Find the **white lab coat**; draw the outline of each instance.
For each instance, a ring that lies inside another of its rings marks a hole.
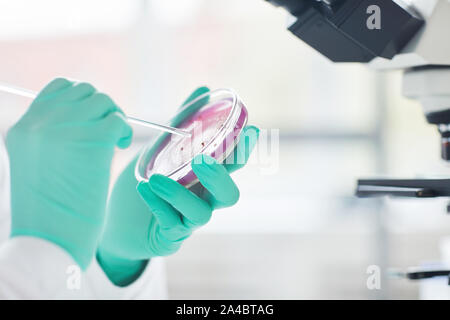
[[[75,262],[68,253],[58,246],[48,241],[37,238],[24,236],[8,239],[10,227],[9,167],[7,154],[2,137],[0,135],[0,299],[163,299],[167,298],[167,291],[165,279],[165,271],[162,258],[153,258],[139,279],[127,287],[117,287],[108,279],[94,258],[86,272],[81,273]]]

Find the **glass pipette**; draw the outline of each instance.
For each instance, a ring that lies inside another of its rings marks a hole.
[[[150,122],[140,119],[134,117],[126,116],[128,122],[147,127],[152,128],[182,136],[190,137],[191,133],[187,131],[172,127]],[[0,83],[0,91],[1,91],[21,96],[30,98],[34,98],[37,96],[37,92],[27,89],[18,87],[10,84]]]

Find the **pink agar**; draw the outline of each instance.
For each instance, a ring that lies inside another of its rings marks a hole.
[[[239,139],[239,135],[246,123],[248,114],[246,108],[241,104],[241,111],[233,130],[220,140],[214,140],[216,136],[223,128],[229,116],[232,109],[232,100],[225,99],[221,101],[207,105],[187,118],[177,127],[184,130],[191,132],[191,137],[185,137],[169,134],[162,142],[154,154],[149,160],[146,170],[146,177],[149,178],[152,174],[157,173],[167,175],[180,166],[191,161],[197,154],[204,153],[204,148],[209,150],[208,154],[216,159],[221,160],[226,156],[229,155]],[[186,186],[198,179],[190,168],[185,175],[178,180],[179,183]],[[212,148],[208,148],[213,141]]]

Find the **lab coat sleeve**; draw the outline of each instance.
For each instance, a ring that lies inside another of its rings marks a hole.
[[[87,290],[83,292],[80,290],[76,291],[67,286],[69,277],[67,273],[71,272],[72,268],[78,268],[71,257],[63,250],[50,242],[42,239],[30,237],[15,237],[3,243],[0,247],[0,298],[5,299],[53,299],[65,296],[71,295],[75,297],[83,298],[83,293],[89,292]],[[75,292],[64,292],[70,290]]]
[[[117,287],[109,280],[94,258],[86,272],[82,272],[69,254],[58,246],[44,239],[24,236],[8,239],[10,224],[9,195],[9,169],[7,155],[0,135],[0,299],[163,299],[167,298],[164,263],[163,258],[156,258],[152,259],[140,277],[133,283],[126,287]]]
[[[86,272],[82,272],[70,256],[61,248],[46,240],[26,236],[13,238],[3,243],[0,247],[0,299],[163,299],[167,298],[165,279],[165,271],[162,257],[152,259],[140,277],[131,285],[124,287],[118,287],[112,284],[96,261],[94,259]]]

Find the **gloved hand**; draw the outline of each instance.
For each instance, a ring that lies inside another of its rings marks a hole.
[[[121,111],[107,95],[97,92],[90,84],[73,82],[60,78],[52,81],[40,92],[25,114],[9,131],[6,139],[11,169],[11,201],[12,217],[11,236],[32,236],[42,238],[52,242],[65,249],[83,269],[87,267],[95,252],[103,225],[110,173],[110,167],[115,145],[125,149],[131,142],[132,130],[125,120]]]
[[[212,158],[205,155],[199,155],[192,163],[193,170],[202,184],[197,184],[189,190],[178,183],[164,176],[156,174],[151,177],[148,183],[142,182],[137,185],[134,171],[137,159],[133,160],[121,174],[113,189],[107,208],[107,220],[105,230],[100,243],[97,259],[105,272],[113,283],[120,286],[124,286],[134,281],[141,273],[149,259],[153,257],[170,255],[178,250],[185,239],[189,237],[195,229],[207,223],[211,217],[213,209],[231,206],[235,204],[239,197],[239,191],[229,174],[244,165],[256,143],[259,131],[256,127],[246,127],[244,133],[254,130],[246,139],[241,138],[232,156],[245,161],[241,163],[220,165]],[[208,91],[207,87],[198,89],[188,98],[187,102]]]

